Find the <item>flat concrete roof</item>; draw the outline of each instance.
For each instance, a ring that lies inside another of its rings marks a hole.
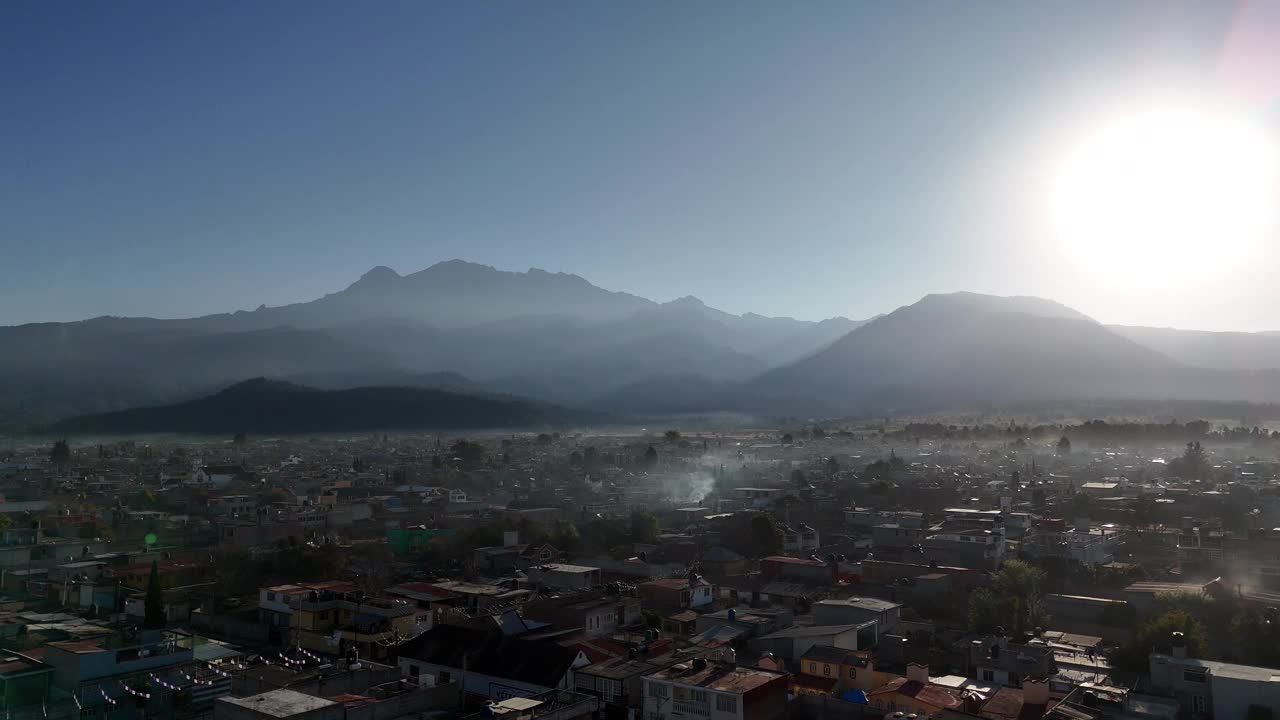
[[[339,704],[326,699],[287,689],[278,689],[255,695],[241,698],[223,697],[218,701],[236,705],[263,714],[279,718],[285,718]]]

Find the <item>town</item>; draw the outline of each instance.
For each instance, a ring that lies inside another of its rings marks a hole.
[[[0,449],[0,648],[0,698],[6,718],[213,718],[217,720],[451,718],[662,720],[821,718],[1272,718],[1280,700],[1280,536],[1279,433],[1203,422],[1042,424],[970,419],[969,424],[882,421],[740,430],[643,429],[472,435],[410,434],[309,438],[130,439],[91,444],[28,441]]]

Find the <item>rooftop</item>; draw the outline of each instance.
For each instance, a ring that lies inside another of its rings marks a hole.
[[[233,704],[263,714],[279,718],[285,718],[339,704],[326,699],[287,689],[278,689],[255,695],[241,698],[223,697],[218,701]]]
[[[859,597],[850,597],[842,599],[825,599],[818,602],[818,605],[841,607],[853,607],[876,612],[882,612],[902,607],[901,604],[885,600],[875,598]]]
[[[786,677],[785,673],[774,672],[755,668],[709,663],[701,669],[695,669],[691,663],[681,663],[657,672],[647,677],[689,686],[695,686],[723,692],[743,694],[768,683]]]

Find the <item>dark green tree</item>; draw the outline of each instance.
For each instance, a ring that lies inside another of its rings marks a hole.
[[[144,629],[163,629],[166,624],[163,603],[163,594],[160,582],[157,561],[153,560],[148,581],[144,602]]]
[[[242,432],[239,432],[234,435],[233,440],[233,444],[240,446],[246,444],[247,440],[246,434]]]
[[[69,463],[71,459],[71,450],[66,439],[60,439],[55,442],[50,451],[50,461],[56,465],[65,465]]]
[[[790,478],[793,485],[800,488],[807,487],[808,485],[808,480],[803,470],[797,468],[792,471]]]
[[[1184,610],[1174,609],[1150,618],[1136,627],[1128,640],[1117,648],[1112,658],[1113,666],[1118,669],[1130,672],[1146,672],[1149,667],[1149,657],[1153,651],[1166,654],[1171,652],[1175,632],[1180,632],[1185,645],[1187,657],[1194,658],[1203,657],[1208,647],[1208,635],[1205,625]]]
[[[575,550],[581,542],[581,537],[578,528],[574,523],[568,521],[558,520],[553,524],[552,529],[548,537],[548,541],[559,550]]]
[[[651,468],[657,465],[658,458],[658,454],[653,445],[649,445],[644,454],[644,466]]]
[[[1071,451],[1071,442],[1067,436],[1063,434],[1057,443],[1056,447],[1058,455],[1068,455]]]
[[[664,439],[669,443],[677,443],[681,439],[681,435],[679,431],[672,429],[674,430],[667,430],[664,434]]]
[[[652,513],[636,510],[631,513],[630,520],[630,537],[632,542],[650,544],[656,542],[661,529],[658,520]]]

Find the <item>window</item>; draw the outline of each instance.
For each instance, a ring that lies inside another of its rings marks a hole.
[[[849,678],[851,679],[855,679],[856,677],[856,669],[851,667],[849,670]]]
[[[449,671],[440,671],[437,675],[437,684],[448,684],[451,679]]]
[[[716,710],[722,712],[733,713],[737,713],[737,696],[731,695],[716,695]]]
[[[1188,682],[1201,683],[1206,683],[1206,671],[1202,669],[1189,669],[1184,671],[1184,680]]]
[[[421,666],[414,664],[409,667],[409,673],[412,678],[416,678],[420,677],[421,671]]]
[[[1207,712],[1207,704],[1204,696],[1196,695],[1192,696],[1193,706],[1193,710],[1198,713],[1202,713]]]
[[[994,680],[994,672],[991,670],[982,670],[982,681],[993,682]]]
[[[812,674],[817,674],[817,669],[816,662],[809,662],[809,672]]]
[[[650,697],[659,698],[668,698],[668,686],[662,684],[650,682],[649,685],[649,691],[648,693]]]
[[[704,704],[708,702],[708,695],[706,690],[702,690],[690,689],[689,695],[692,702],[700,703]]]
[[[829,664],[824,663],[823,670],[823,676],[830,676],[831,668]]]

